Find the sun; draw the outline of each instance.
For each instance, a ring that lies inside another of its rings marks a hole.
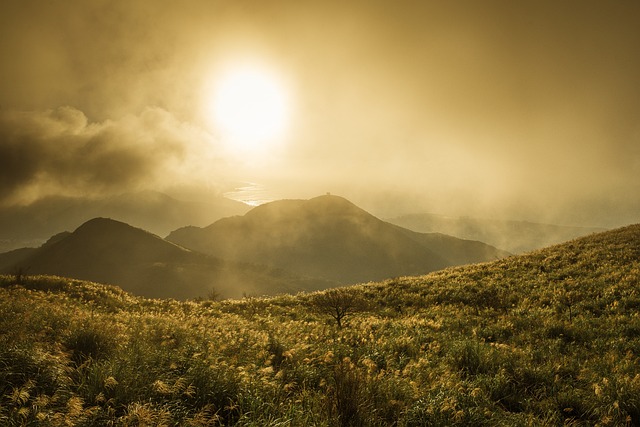
[[[207,104],[207,114],[221,137],[235,151],[253,151],[267,149],[279,139],[283,137],[289,123],[289,104],[286,90],[278,78],[264,69],[247,66],[231,68],[215,79]]]

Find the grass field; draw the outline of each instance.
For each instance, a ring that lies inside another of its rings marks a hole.
[[[0,425],[105,426],[183,425],[188,426],[470,426],[640,425],[640,226],[631,226],[500,261],[443,270],[426,276],[399,278],[318,293],[218,301],[151,300],[132,296],[114,287],[56,277],[36,276],[1,276],[0,284]]]

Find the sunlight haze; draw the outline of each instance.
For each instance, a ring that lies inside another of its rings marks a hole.
[[[0,0],[0,426],[321,426],[326,427],[497,426],[640,426],[640,0]]]
[[[222,195],[244,182],[257,183],[282,198],[309,198],[328,192],[341,195],[376,214],[389,217],[420,212],[603,227],[620,226],[640,220],[640,104],[639,7],[636,1],[523,1],[416,1],[232,2],[193,0],[177,3],[140,0],[46,2],[8,0],[0,17],[0,181],[0,205],[25,204],[46,196],[103,197],[145,190],[176,193],[182,187],[192,200],[197,188],[206,188]]]
[[[215,131],[219,133],[222,144],[228,144],[231,151],[236,151],[245,156],[252,156],[263,155],[276,145],[278,141],[285,137],[290,118],[290,114],[286,89],[279,83],[277,79],[259,66],[244,65],[229,68],[226,72],[214,81],[212,90],[205,106]]]

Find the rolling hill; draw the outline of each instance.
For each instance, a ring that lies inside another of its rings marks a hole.
[[[223,297],[239,297],[245,294],[254,295],[273,294],[323,288],[336,284],[325,281],[295,277],[283,271],[268,267],[225,261],[180,247],[148,232],[111,219],[95,218],[83,224],[72,233],[64,233],[57,236],[38,249],[18,250],[0,256],[0,262],[5,261],[3,272],[10,272],[20,268],[31,274],[50,274],[119,285],[124,289],[135,294],[150,297],[186,299],[205,296],[213,290]]]
[[[224,218],[204,228],[186,227],[172,232],[166,239],[185,247],[225,259],[276,266],[305,276],[320,277],[345,284],[363,282],[398,276],[422,274],[450,266],[492,260],[509,254],[483,243],[454,238],[440,234],[423,234],[409,231],[382,221],[343,198],[331,195],[326,195],[307,200],[283,200],[269,203],[256,207],[243,216]]]
[[[572,240],[566,243],[491,262],[455,267],[420,276],[406,277],[307,294],[219,301],[166,301],[135,297],[115,287],[57,277],[35,276],[26,277],[0,276],[0,423],[10,425],[232,425],[237,427],[291,425],[358,426],[640,426],[640,224]],[[340,326],[325,308],[349,309]]]

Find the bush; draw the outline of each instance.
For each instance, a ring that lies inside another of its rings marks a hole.
[[[72,352],[72,360],[78,364],[82,364],[89,359],[98,360],[109,357],[114,351],[117,344],[115,338],[102,328],[100,329],[96,326],[90,325],[85,326],[81,326],[80,329],[72,331],[64,343],[65,347]]]

